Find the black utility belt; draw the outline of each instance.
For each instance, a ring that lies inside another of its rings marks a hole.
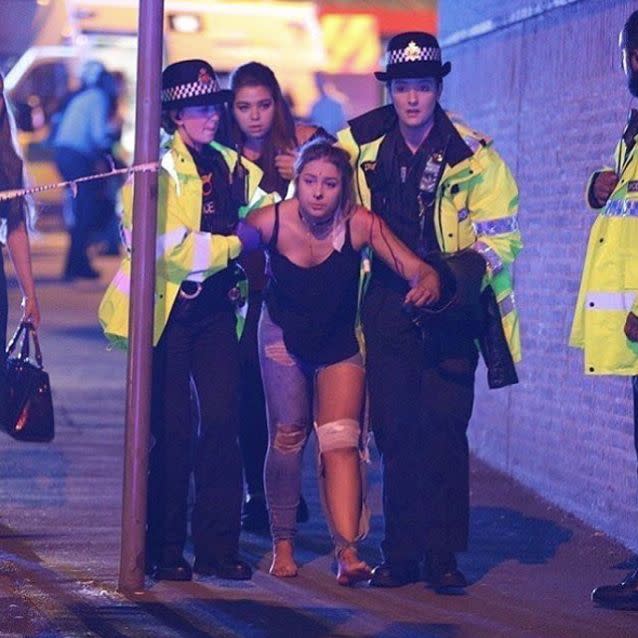
[[[186,280],[181,283],[178,295],[178,299],[187,302],[202,299],[212,300],[213,299],[222,299],[230,301],[232,303],[237,303],[242,294],[238,287],[238,283],[243,277],[243,272],[237,264],[232,264],[222,271],[211,276],[201,282],[190,280]]]
[[[183,281],[180,287],[178,295],[180,299],[190,301],[197,299],[201,296],[206,298],[215,297],[225,297],[234,286],[233,282],[228,280],[214,281],[212,277],[200,282],[189,280]]]
[[[203,288],[203,282],[198,282],[187,280],[181,283],[179,293],[179,297],[182,299],[191,300],[197,298],[200,294]]]

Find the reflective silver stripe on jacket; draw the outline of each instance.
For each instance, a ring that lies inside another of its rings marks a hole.
[[[171,250],[180,244],[188,234],[186,227],[179,227],[156,237],[156,255],[159,257],[165,255]],[[132,230],[121,224],[120,231],[120,235],[129,253],[132,247]]]
[[[204,277],[202,273],[210,268],[212,251],[212,242],[213,234],[206,232],[195,232],[192,232],[193,243],[192,260],[190,267],[191,274],[188,279],[198,280]]]
[[[481,254],[485,259],[492,274],[494,275],[498,273],[502,270],[504,265],[501,258],[495,250],[482,241],[478,240],[472,246],[472,248]]]
[[[113,280],[112,284],[116,290],[126,296],[130,296],[130,284],[131,286],[130,276],[125,276],[120,271]]]
[[[163,256],[166,256],[185,239],[189,232],[184,226],[180,226],[157,236],[156,241],[156,256],[159,258]]]
[[[621,217],[638,216],[638,200],[628,200],[614,200],[608,201],[601,214],[606,216],[615,217]]]
[[[514,215],[509,217],[494,219],[478,222],[473,222],[473,226],[474,230],[477,235],[493,235],[504,234],[519,231],[518,215]]]
[[[586,295],[585,302],[585,309],[590,310],[615,311],[629,312],[632,309],[638,293],[636,292],[591,292]]]
[[[515,299],[514,294],[515,293],[511,292],[504,298],[498,302],[501,316],[504,317],[511,313],[515,311]]]

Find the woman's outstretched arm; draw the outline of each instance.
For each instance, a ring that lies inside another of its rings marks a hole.
[[[381,259],[395,272],[409,282],[411,288],[405,297],[405,303],[421,306],[438,301],[440,294],[440,283],[438,274],[432,267],[420,259],[393,233],[385,222],[377,215],[362,206],[356,206],[350,221],[353,246],[357,251],[367,245],[371,247],[376,255]]]

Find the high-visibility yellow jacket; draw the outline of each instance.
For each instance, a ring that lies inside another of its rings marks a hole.
[[[227,267],[241,252],[241,243],[238,237],[218,235],[200,231],[202,199],[202,183],[194,162],[179,135],[175,133],[162,148],[158,181],[158,200],[153,345],[157,344],[163,331],[182,282],[187,279],[201,281]],[[131,256],[127,253],[100,304],[98,312],[99,319],[106,336],[117,347],[126,347],[128,338]],[[269,202],[269,198],[258,187],[263,172],[249,161],[242,159],[242,164],[248,173],[246,180],[246,200],[248,205],[240,209],[239,216],[243,217],[252,209]],[[130,183],[125,186],[123,193],[124,208],[123,231],[127,244],[132,227],[132,188]],[[235,151],[214,142],[210,145],[222,155],[232,175],[239,157]]]
[[[571,346],[584,349],[584,366],[586,374],[638,375],[638,344],[627,340],[623,330],[627,315],[630,311],[638,315],[638,150],[635,146],[629,154],[625,143],[622,139],[616,147],[616,165],[614,170],[619,177],[618,184],[605,205],[601,207],[590,233],[580,287],[569,342]],[[594,208],[591,190],[597,171],[589,181],[587,189],[587,202]]]
[[[518,190],[514,179],[506,165],[494,149],[489,138],[457,122],[452,122],[437,105],[440,120],[445,124],[450,139],[446,153],[446,164],[436,193],[434,226],[439,247],[444,252],[455,252],[467,248],[475,248],[487,261],[486,277],[494,291],[499,305],[505,335],[514,361],[520,361],[521,352],[518,314],[515,307],[511,276],[509,267],[522,247],[517,215],[518,203]],[[365,177],[365,165],[375,162],[382,142],[386,135],[397,122],[396,114],[391,104],[352,120],[351,126],[338,134],[338,144],[350,153],[355,171],[355,189],[359,202],[366,207],[371,208],[371,192]]]

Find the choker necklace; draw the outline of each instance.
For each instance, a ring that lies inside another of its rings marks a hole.
[[[329,217],[325,219],[321,219],[317,220],[307,219],[302,213],[300,207],[298,207],[298,216],[302,223],[306,226],[308,230],[326,230],[330,224],[334,222],[336,215],[336,211]]]
[[[304,228],[311,260],[313,264],[318,262],[326,258],[327,254],[325,250],[326,247],[321,244],[333,234],[333,241],[331,242],[330,251],[334,243],[334,236],[335,222],[340,212],[340,208],[334,211],[328,218],[316,220],[308,220],[303,214],[299,205],[297,211],[300,220]],[[314,242],[317,244],[316,248],[312,246]],[[318,254],[317,249],[320,249]]]

